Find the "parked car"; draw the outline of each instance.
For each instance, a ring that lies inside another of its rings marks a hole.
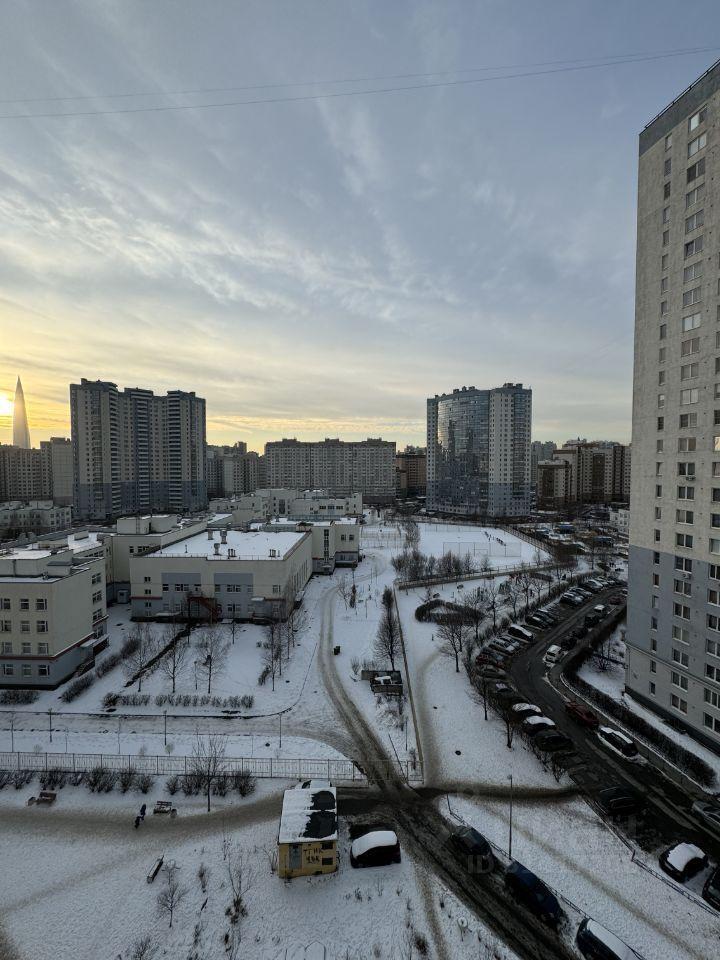
[[[563,654],[562,648],[556,644],[551,644],[547,650],[543,657],[543,662],[548,666],[552,666],[560,660]]]
[[[708,855],[694,844],[686,842],[680,842],[671,846],[660,855],[659,862],[661,869],[678,882],[684,883],[708,866]]]
[[[574,628],[570,633],[571,636],[577,640],[584,638],[588,632],[588,628],[581,624]]]
[[[602,617],[593,611],[584,616],[584,623],[585,627],[590,628],[594,627],[596,625],[601,621]]]
[[[596,715],[590,709],[580,702],[574,701],[567,701],[565,705],[566,712],[570,717],[581,725],[596,730],[599,725],[599,721]]]
[[[499,681],[505,679],[507,675],[506,671],[489,662],[484,663],[476,663],[476,667],[479,675],[485,678],[486,681],[495,680]]]
[[[564,914],[557,899],[545,884],[533,873],[517,861],[513,861],[508,868],[505,875],[505,883],[513,898],[531,912],[556,929],[562,921]]]
[[[540,630],[546,630],[553,626],[553,623],[545,618],[536,614],[532,614],[526,618],[525,623]]]
[[[495,859],[488,841],[476,830],[469,826],[465,826],[452,833],[448,840],[448,844],[458,858],[466,867],[469,872],[474,874],[492,872],[495,864]]]
[[[694,815],[703,821],[706,826],[710,829],[720,833],[720,804],[715,802],[695,801],[691,808]]]
[[[534,742],[540,750],[550,753],[574,750],[574,745],[571,739],[557,730],[550,729],[539,733],[534,737]]]
[[[557,729],[555,723],[549,718],[541,714],[539,715],[532,715],[527,717],[523,720],[521,725],[523,730],[528,736],[533,737],[544,731]]]
[[[598,615],[599,618],[602,619],[608,614],[608,608],[602,604],[598,604],[593,608],[593,612]]]
[[[575,595],[566,593],[561,595],[560,602],[564,604],[576,607],[582,605],[583,599]]]
[[[576,936],[576,944],[583,956],[590,960],[636,960],[638,954],[629,947],[609,930],[591,918],[587,917],[580,923]]]
[[[703,898],[712,906],[716,909],[720,911],[720,866],[718,866],[709,876],[706,880],[703,887],[702,894]]]
[[[496,650],[501,653],[508,656],[516,652],[519,648],[519,644],[506,641],[500,638],[496,638],[489,644],[489,648]]]
[[[629,787],[623,786],[614,786],[602,789],[598,795],[598,802],[603,811],[614,819],[621,819],[639,814],[645,809],[645,800],[639,792]]]
[[[535,635],[529,630],[517,624],[511,624],[506,631],[512,637],[524,642],[531,643],[535,641]]]
[[[520,720],[531,715],[542,715],[542,712],[540,708],[534,704],[523,701],[512,705],[511,710],[514,716],[515,716]]]
[[[605,726],[598,726],[597,733],[600,743],[627,760],[633,761],[637,761],[641,759],[637,748],[633,740],[621,732]]]
[[[350,860],[353,868],[386,865],[392,863],[399,863],[401,859],[400,845],[395,832],[390,830],[376,830],[368,833],[354,840],[351,846]]]
[[[608,601],[610,605],[617,606],[622,605],[626,600],[621,596],[612,596]]]

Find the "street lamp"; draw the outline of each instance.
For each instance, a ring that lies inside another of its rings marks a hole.
[[[164,718],[164,741],[166,747],[167,745],[167,710],[166,708],[163,712]]]
[[[195,690],[197,693],[198,689],[197,668],[198,662],[196,659],[194,662]]]
[[[53,732],[52,725],[52,708],[48,708],[49,722],[49,739],[51,744],[54,741],[52,736]]]
[[[14,715],[11,715],[10,720],[11,744],[11,752],[15,753],[14,752],[14,719],[15,721]]]
[[[510,784],[510,797],[509,820],[509,846],[508,855],[512,860],[512,842],[513,820],[513,777],[511,773],[508,777]]]

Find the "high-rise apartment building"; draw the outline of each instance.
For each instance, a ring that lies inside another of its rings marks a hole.
[[[238,442],[233,445],[208,445],[206,449],[206,481],[209,498],[226,497],[253,492],[264,485],[264,478],[263,474],[264,458],[253,451],[248,452],[246,442]]]
[[[50,500],[63,507],[73,503],[73,477],[71,441],[64,438],[52,438],[48,441],[41,441],[40,448],[29,448],[0,444],[0,502],[13,501]]]
[[[427,400],[427,507],[431,510],[463,516],[514,517],[528,514],[531,504],[530,447],[532,411],[532,391],[521,384],[506,383],[502,387],[486,390],[465,387]]]
[[[203,508],[207,502],[205,479],[205,401],[192,392],[172,391],[165,396],[157,396],[150,390],[130,387],[120,392],[115,383],[83,380],[70,386],[71,421],[76,515],[80,518],[100,520],[114,516],[161,510],[185,512]]]
[[[408,445],[405,450],[397,453],[396,458],[396,489],[398,497],[414,497],[426,495],[427,477],[427,457],[425,449]]]
[[[644,705],[680,724],[720,752],[720,383],[720,263],[718,135],[720,128],[720,60],[656,117],[640,134],[639,162],[631,503],[629,546],[630,568],[627,643],[626,690]]]
[[[631,446],[618,443],[605,441],[590,441],[578,439],[566,441],[562,448],[553,451],[551,459],[567,463],[569,468],[565,493],[565,504],[605,503],[627,501],[630,495],[629,483],[630,479]]]
[[[303,490],[322,488],[332,496],[343,496],[354,493],[361,493],[365,502],[379,504],[392,502],[395,495],[395,443],[378,439],[345,442],[338,439],[310,442],[302,442],[295,439],[285,439],[267,443],[265,447],[266,484],[272,488],[289,488]]]
[[[557,446],[554,441],[549,441],[545,442],[539,441],[531,441],[531,483],[534,489],[537,487],[538,479],[538,464],[543,461],[547,461],[552,459],[553,453]]]

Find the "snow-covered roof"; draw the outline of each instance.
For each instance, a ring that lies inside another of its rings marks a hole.
[[[605,735],[612,735],[617,738],[623,740],[626,744],[632,744],[633,743],[632,739],[627,736],[622,732],[616,729],[605,726],[600,726],[598,731]]]
[[[620,960],[637,960],[637,954],[615,935],[593,919],[588,919],[586,927],[589,933],[601,943],[612,951],[612,955],[615,956]]]
[[[543,715],[533,715],[526,718],[523,722],[526,726],[547,725],[554,725],[554,722],[549,718]]]
[[[298,843],[322,840],[337,840],[336,791],[334,787],[324,786],[320,789],[298,789],[292,788],[285,791],[278,838],[278,843]]]
[[[693,844],[689,843],[679,843],[670,849],[666,858],[668,864],[678,871],[683,871],[692,860],[697,858],[701,859],[705,857],[705,853],[700,848]]]
[[[530,711],[534,713],[541,714],[541,711],[539,707],[535,705],[528,702],[524,702],[515,704],[511,707],[512,711],[520,713],[521,712],[526,712]]]
[[[227,530],[226,543],[222,543],[218,532],[211,541],[205,531],[163,546],[143,558],[178,556],[203,556],[209,559],[263,560],[274,559],[283,559],[307,534],[292,531],[272,532],[257,531],[247,532]],[[234,550],[236,555],[228,557],[228,549]],[[275,556],[271,559],[270,550],[276,551]],[[219,552],[214,551],[218,546]]]
[[[386,830],[380,830],[376,831],[372,831],[360,837],[353,842],[351,848],[352,855],[355,857],[361,856],[369,850],[379,847],[388,846],[395,846],[398,842],[396,834],[392,831]]]

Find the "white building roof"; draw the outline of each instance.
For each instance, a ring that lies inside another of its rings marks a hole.
[[[336,791],[334,787],[324,787],[318,790],[292,788],[285,791],[277,843],[298,843],[322,840],[337,840]]]
[[[226,544],[221,542],[220,532],[216,532],[212,540],[208,539],[207,532],[205,531],[164,546],[146,555],[145,558],[180,556],[199,556],[214,559],[256,560],[283,559],[307,534],[288,531],[276,532],[255,531],[247,532],[227,530]],[[234,557],[228,555],[228,549],[233,549],[235,553]],[[270,555],[270,550],[276,551],[275,558]],[[218,554],[214,549],[219,546]]]

